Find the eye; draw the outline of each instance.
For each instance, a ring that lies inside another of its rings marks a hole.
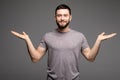
[[[64,14],[64,17],[67,17],[68,15],[69,14]]]
[[[61,17],[61,15],[59,14],[55,15],[58,17]]]

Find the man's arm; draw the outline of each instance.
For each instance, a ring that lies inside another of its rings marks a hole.
[[[93,47],[90,49],[89,47],[82,50],[83,55],[85,56],[87,60],[92,61],[94,61],[99,51],[100,45],[102,41],[113,37],[117,34],[116,33],[108,34],[110,35],[105,35],[104,31],[103,34],[102,32],[99,36],[98,34],[98,38],[97,38],[95,43]]]
[[[11,31],[11,33],[17,37],[21,38],[21,39],[25,40],[28,48],[28,51],[30,55],[32,61],[35,62],[36,62],[41,59],[43,55],[44,55],[46,51],[45,48],[40,47],[40,46],[36,49],[33,45],[31,40],[28,35],[24,32],[21,34],[18,33],[14,31]]]

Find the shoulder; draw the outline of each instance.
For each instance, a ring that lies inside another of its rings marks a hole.
[[[46,38],[52,36],[56,34],[55,30],[49,32],[47,32],[44,34],[44,38]]]
[[[85,35],[81,32],[76,30],[71,29],[71,32],[75,34],[80,36],[84,36]]]
[[[71,36],[75,36],[75,38],[83,40],[87,40],[86,39],[85,35],[81,32],[76,30],[73,30],[71,31],[73,35]]]

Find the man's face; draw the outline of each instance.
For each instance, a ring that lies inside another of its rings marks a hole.
[[[71,16],[68,9],[61,9],[57,10],[55,17],[56,18],[56,22],[58,26],[59,29],[65,29],[69,24],[71,20]]]

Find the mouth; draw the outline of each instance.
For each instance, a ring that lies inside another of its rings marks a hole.
[[[66,24],[68,22],[64,21],[60,21],[59,23],[62,24]]]

